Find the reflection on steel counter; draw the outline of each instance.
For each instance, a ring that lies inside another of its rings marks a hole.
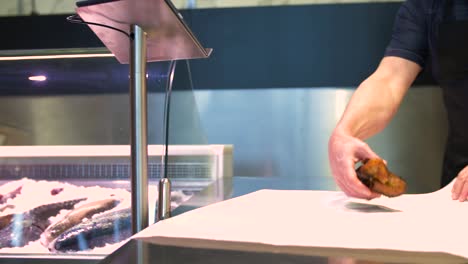
[[[98,248],[102,249],[122,243],[132,235],[131,228],[130,192],[125,189],[111,188],[96,186],[84,187],[56,181],[38,181],[25,178],[20,180],[8,182],[0,187],[0,194],[5,192],[8,199],[4,202],[10,206],[5,208],[0,217],[0,253],[18,252],[21,248],[23,253],[70,252],[89,253]],[[194,193],[179,191],[173,191],[174,200],[171,207],[175,208],[191,197]],[[154,185],[150,190],[150,198],[154,201],[157,196],[157,189]],[[53,191],[58,189],[62,190],[58,193]]]

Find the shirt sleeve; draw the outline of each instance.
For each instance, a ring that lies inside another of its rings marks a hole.
[[[392,36],[390,42],[385,51],[384,56],[397,56],[414,62],[424,67],[428,53],[428,44],[427,13],[423,4],[424,0],[406,0],[401,6],[397,13],[393,28]]]

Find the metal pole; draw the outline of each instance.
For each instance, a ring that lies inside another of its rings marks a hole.
[[[148,226],[148,177],[147,173],[148,169],[147,138],[147,99],[146,76],[146,34],[140,26],[136,25],[131,25],[131,31],[132,35],[130,53],[130,77],[131,133],[131,166],[132,170],[131,174],[132,194],[132,229],[133,233],[137,233]]]
[[[157,216],[157,220],[163,220],[171,217],[171,183],[169,178],[162,178],[159,183],[158,194],[158,205]],[[167,166],[167,163],[162,165]]]
[[[161,175],[162,177],[159,183],[158,193],[157,214],[157,221],[166,219],[171,217],[171,182],[168,176],[168,158],[169,136],[170,103],[171,101],[172,87],[176,65],[176,61],[171,61],[169,68],[169,72],[166,90],[165,104],[164,109],[164,122],[163,126],[164,142],[164,150],[161,157]]]

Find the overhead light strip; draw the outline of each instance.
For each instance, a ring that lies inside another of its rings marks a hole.
[[[114,55],[112,54],[63,54],[61,55],[46,55],[26,56],[12,56],[0,57],[0,61],[5,61],[26,60],[30,60],[49,59],[54,59],[75,58],[84,58],[105,57],[114,57]]]

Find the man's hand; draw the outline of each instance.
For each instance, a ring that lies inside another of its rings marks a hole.
[[[329,160],[333,176],[337,184],[347,195],[360,198],[370,199],[378,197],[380,195],[370,191],[357,177],[354,166],[358,162],[365,159],[374,158],[379,158],[369,147],[363,140],[367,139],[383,130],[395,114],[405,94],[416,77],[422,68],[417,63],[398,57],[387,56],[383,58],[376,71],[359,85],[358,89],[354,92],[347,106],[330,139],[328,148],[329,152]]]
[[[329,143],[329,160],[331,168],[335,181],[342,191],[349,196],[367,199],[372,199],[380,196],[380,195],[369,190],[357,177],[355,170],[355,164],[362,160],[370,158],[379,158],[370,148],[366,143],[357,138],[348,135],[335,132],[331,137]],[[468,190],[468,182],[467,184],[467,192]]]
[[[459,200],[460,202],[464,202],[468,197],[468,166],[467,166],[459,172],[455,181],[454,185],[452,189],[452,199],[455,200]]]

